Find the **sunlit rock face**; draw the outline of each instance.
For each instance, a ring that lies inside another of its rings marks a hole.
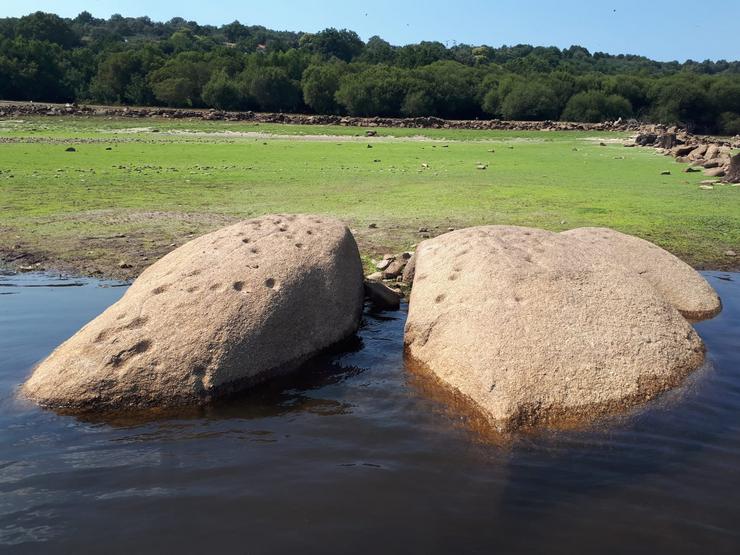
[[[600,250],[610,259],[650,283],[659,295],[669,302],[686,318],[696,321],[713,317],[721,311],[721,303],[717,294],[704,278],[690,266],[675,256],[654,244],[639,238],[606,228],[581,228],[563,232],[566,236],[576,238]]]
[[[200,237],[178,248],[145,270],[121,299],[58,348],[38,366],[21,391],[28,397],[46,406],[90,410],[197,403],[264,380],[273,375],[291,370],[310,356],[354,333],[360,324],[363,299],[363,277],[360,257],[354,238],[343,223],[326,217],[303,215],[273,215],[242,222]]]
[[[496,428],[507,431],[530,426],[556,424],[570,419],[587,420],[642,402],[676,385],[704,361],[703,342],[680,312],[648,281],[600,249],[579,238],[536,229],[501,226],[485,226],[452,232],[421,243],[416,252],[416,269],[405,333],[405,350],[410,361],[458,396],[462,396]]]

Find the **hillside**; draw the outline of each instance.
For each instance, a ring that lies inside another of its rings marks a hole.
[[[460,44],[449,48],[436,41],[395,47],[376,35],[364,43],[353,31],[329,29],[314,34],[271,30],[258,26],[245,26],[237,21],[216,28],[177,18],[163,23],[145,17],[97,19],[85,11],[72,20],[40,12],[23,17],[0,19],[0,95],[1,99],[204,108],[393,117],[432,116],[453,119],[498,118],[517,120],[560,120],[595,122],[624,118],[683,125],[693,130],[732,135],[740,133],[740,61],[660,62],[636,55],[610,55],[575,46],[565,49],[524,45],[496,47]]]

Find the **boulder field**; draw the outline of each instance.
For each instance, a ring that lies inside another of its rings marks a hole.
[[[717,178],[716,184],[721,182],[735,184],[740,183],[740,154],[733,155],[733,150],[740,148],[740,136],[729,140],[721,140],[711,137],[693,135],[687,131],[676,127],[667,128],[662,125],[643,126],[633,141],[624,144],[628,147],[640,146],[647,147],[654,147],[658,153],[674,157],[677,162],[691,164],[683,171],[687,173],[698,172],[703,168],[705,177]],[[668,170],[664,175],[670,175]]]
[[[174,250],[143,272],[120,300],[55,350],[35,370],[21,390],[25,396],[45,406],[81,410],[97,410],[200,403],[295,368],[307,358],[353,334],[360,324],[363,304],[363,275],[359,252],[353,236],[342,222],[324,217],[304,215],[274,215],[245,221],[198,238]]]
[[[415,253],[415,275],[405,331],[405,350],[411,367],[419,367],[457,397],[462,396],[497,429],[504,431],[571,420],[587,420],[634,405],[679,384],[686,375],[704,363],[704,344],[679,309],[691,316],[710,315],[720,309],[714,292],[693,269],[681,266],[659,248],[609,230],[578,230],[565,234],[512,226],[486,226],[455,231],[421,243]],[[660,277],[660,271],[675,275]]]

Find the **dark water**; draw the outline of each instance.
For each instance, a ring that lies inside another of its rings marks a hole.
[[[591,430],[544,433],[501,445],[484,441],[438,403],[422,394],[404,369],[401,357],[403,313],[381,316],[368,314],[357,351],[326,358],[297,378],[200,412],[148,423],[86,422],[37,409],[15,400],[13,392],[35,362],[121,295],[124,289],[86,280],[60,280],[42,276],[0,277],[0,553],[157,553],[168,552],[329,553],[683,553],[740,553],[740,274],[710,273],[706,274],[723,299],[725,310],[718,318],[697,326],[708,346],[710,364],[684,390],[625,418],[614,419]]]

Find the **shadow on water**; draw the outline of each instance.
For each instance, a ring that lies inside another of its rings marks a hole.
[[[256,419],[280,417],[303,412],[327,416],[345,414],[351,411],[351,405],[330,399],[315,398],[310,395],[311,391],[320,390],[357,376],[367,369],[351,366],[341,365],[338,359],[349,354],[362,350],[364,344],[359,336],[353,336],[303,364],[292,372],[272,378],[268,381],[251,387],[247,390],[232,393],[202,406],[184,407],[171,407],[97,413],[65,413],[84,422],[121,427],[134,427],[157,421],[203,419]]]

